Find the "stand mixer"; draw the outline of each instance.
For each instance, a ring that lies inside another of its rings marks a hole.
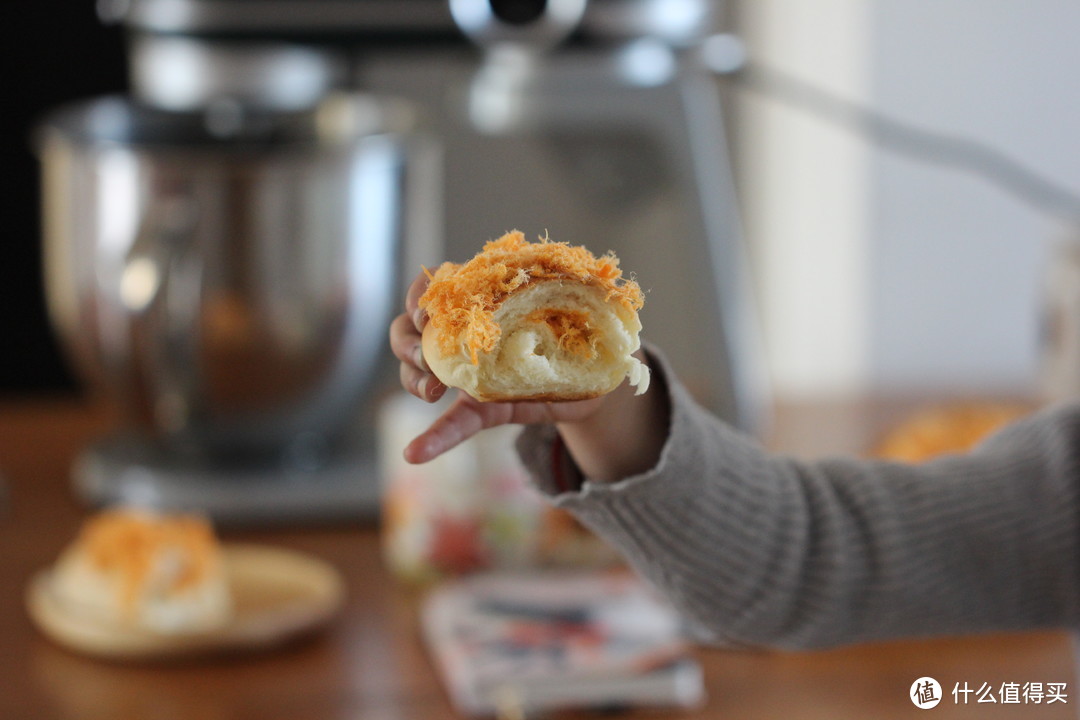
[[[761,426],[767,396],[716,86],[693,51],[713,28],[715,6],[706,0],[112,0],[98,3],[100,15],[129,29],[133,98],[111,98],[56,115],[41,131],[46,203],[46,269],[53,320],[85,375],[128,408],[125,428],[86,450],[76,468],[76,486],[90,502],[146,499],[160,506],[198,508],[225,522],[307,519],[373,514],[378,503],[371,425],[373,407],[396,382],[395,362],[386,349],[386,327],[419,265],[466,258],[509,228],[616,253],[645,287],[644,338],[666,349],[677,372],[701,402],[735,425],[752,432]]]

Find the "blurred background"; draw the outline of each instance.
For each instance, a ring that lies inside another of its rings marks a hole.
[[[962,398],[1033,398],[1047,392],[1046,358],[1060,360],[1051,395],[1080,393],[1080,93],[1070,81],[1080,62],[1080,5],[1068,0],[239,0],[38,0],[2,4],[12,95],[0,117],[6,178],[0,251],[0,441],[0,546],[12,549],[0,612],[0,637],[10,638],[8,707],[37,709],[43,698],[74,719],[191,707],[197,715],[351,713],[435,717],[446,704],[419,641],[416,598],[388,580],[425,581],[486,566],[607,566],[615,556],[568,515],[538,503],[512,450],[514,433],[489,432],[422,467],[405,465],[400,450],[439,410],[401,392],[385,329],[418,265],[464,257],[511,228],[616,252],[651,292],[642,314],[646,338],[659,343],[697,397],[738,426],[768,436],[769,404],[777,407],[773,446],[788,453],[867,452],[911,405]],[[324,642],[292,649],[262,663],[149,668],[96,665],[37,641],[23,612],[23,582],[55,558],[89,508],[118,503],[203,512],[230,532],[324,556],[345,573],[350,604]],[[743,652],[704,655],[712,706],[725,716],[790,715],[777,707],[837,716],[911,717],[905,683],[922,675],[999,683],[1073,678],[1074,646],[1067,636],[984,638],[969,646],[904,644],[788,659]],[[144,102],[94,102],[50,126],[51,231],[42,228],[41,166],[31,143],[32,128],[61,105],[116,93]],[[78,402],[22,402],[90,394],[79,374],[121,406],[116,413]],[[42,264],[51,249],[52,300],[64,327],[49,323]],[[404,113],[387,96],[408,95]]]
[[[1053,245],[1069,232],[1069,213],[1036,206],[988,178],[950,164],[946,145],[883,149],[865,136],[760,94],[739,93],[739,192],[758,281],[771,368],[778,393],[801,395],[868,390],[892,395],[918,390],[949,393],[1029,393],[1038,381],[1043,276]],[[1064,78],[1080,59],[1073,37],[1080,22],[1080,8],[1069,2],[1043,0],[1022,4],[978,0],[851,2],[741,2],[740,24],[752,56],[811,84],[912,126],[991,148],[1064,189],[1080,193],[1080,150],[1071,135],[1080,117],[1080,97]]]
[[[1040,308],[1044,269],[1053,241],[1069,231],[1062,219],[965,170],[896,152],[786,99],[723,79],[734,168],[770,378],[779,395],[903,393],[914,389],[977,393],[1028,392],[1038,372]],[[741,35],[751,58],[823,90],[915,126],[981,142],[998,149],[1061,187],[1080,192],[1080,150],[1073,135],[1080,124],[1080,94],[1069,84],[1069,69],[1080,63],[1080,8],[1066,0],[943,0],[935,2],[824,0],[810,4],[789,0],[728,1],[721,15],[722,29]],[[61,102],[125,89],[128,85],[123,29],[99,22],[92,1],[44,0],[3,9],[10,35],[40,39],[9,45],[15,96],[3,116],[6,241],[0,245],[0,276],[6,301],[0,320],[9,351],[0,354],[0,394],[75,393],[77,386],[46,319],[41,281],[38,170],[28,139],[32,122]]]
[[[9,85],[14,94],[3,115],[2,149],[7,180],[2,203],[7,225],[6,241],[0,245],[0,286],[4,287],[5,309],[0,315],[0,327],[7,350],[0,354],[0,392],[8,396],[77,392],[78,386],[48,323],[42,282],[39,165],[31,147],[30,129],[48,111],[63,103],[100,94],[122,91],[127,85],[127,63],[122,29],[104,26],[98,19],[93,2],[67,2],[63,0],[44,0],[21,7],[6,5],[1,11],[12,36],[36,40],[12,43],[7,50]]]

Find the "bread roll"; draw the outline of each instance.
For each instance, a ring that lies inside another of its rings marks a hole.
[[[422,341],[424,359],[439,380],[482,401],[571,401],[597,397],[616,389],[626,377],[641,395],[649,385],[649,369],[631,355],[640,347],[638,310],[643,306],[643,295],[635,280],[624,278],[612,253],[598,258],[584,248],[545,240],[528,243],[521,232],[514,231],[486,244],[479,254],[465,264],[444,263],[434,274],[418,305],[429,314]]]
[[[903,420],[880,441],[873,453],[876,457],[904,462],[919,463],[945,455],[966,453],[999,429],[1029,413],[1032,409],[1021,404],[987,401],[955,401],[922,408]]]
[[[232,604],[220,546],[208,521],[198,516],[162,515],[141,510],[115,509],[98,514],[87,521],[76,539],[61,555],[52,571],[51,590],[64,608],[87,619],[106,624],[140,628],[162,633],[181,633],[211,630],[225,624],[231,616]]]

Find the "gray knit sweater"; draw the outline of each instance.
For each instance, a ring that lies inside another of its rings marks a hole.
[[[768,453],[697,405],[663,360],[653,356],[655,391],[669,393],[672,413],[668,439],[655,469],[608,485],[585,480],[575,492],[557,492],[551,468],[554,428],[541,426],[525,429],[518,449],[541,490],[616,547],[682,610],[704,640],[726,645],[810,648],[901,637],[1049,627],[1076,627],[1080,603],[1080,502],[1080,404],[1056,407],[1004,429],[967,456],[945,458],[919,466],[851,459],[804,462]]]

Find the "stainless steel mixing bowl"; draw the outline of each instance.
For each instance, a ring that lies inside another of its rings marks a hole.
[[[272,453],[299,437],[331,439],[342,431],[365,397],[385,346],[386,328],[397,297],[412,116],[408,107],[385,99],[352,95],[330,97],[309,111],[264,112],[221,101],[200,112],[178,113],[143,107],[121,98],[103,98],[58,111],[39,127],[38,146],[43,167],[46,287],[54,326],[87,382],[120,403],[130,428],[169,450],[231,454]]]

